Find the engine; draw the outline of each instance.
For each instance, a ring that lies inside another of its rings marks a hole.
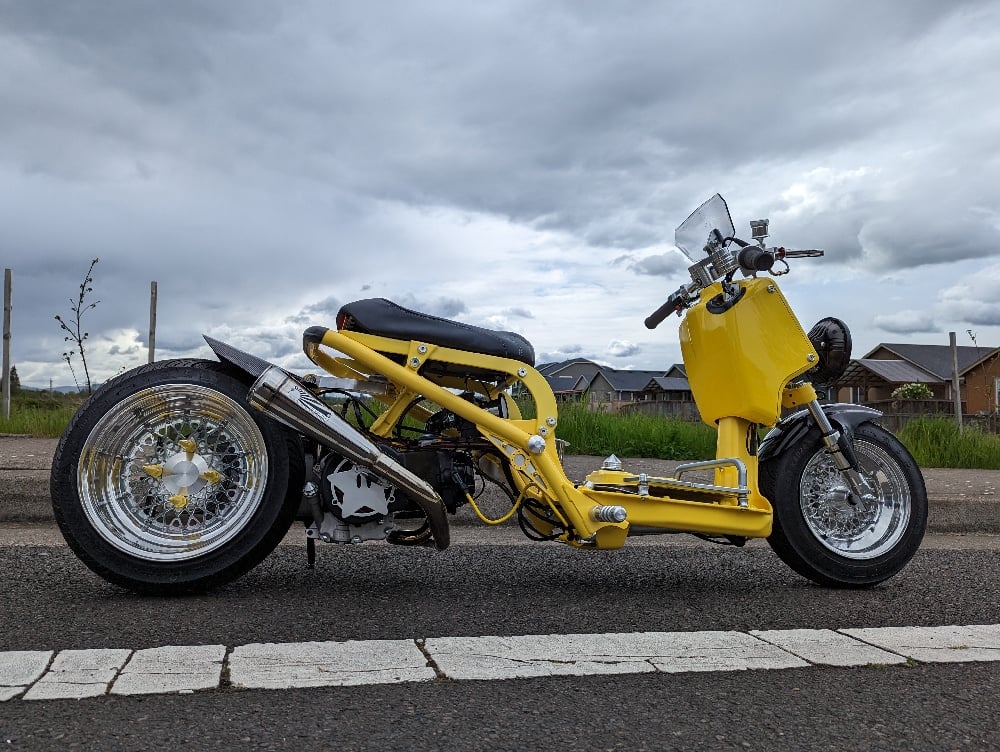
[[[420,524],[424,519],[420,507],[407,494],[370,471],[333,452],[327,452],[313,465],[314,476],[306,491],[313,523],[307,530],[308,537],[336,543],[357,543],[367,540],[385,540],[400,544],[418,544],[426,538]],[[397,460],[413,473],[428,483],[437,491],[449,512],[453,513],[475,489],[476,473],[472,457],[468,452],[455,449],[434,448],[439,439],[451,443],[440,435],[424,434],[414,448],[394,452]],[[416,520],[418,527],[406,526],[405,520]]]

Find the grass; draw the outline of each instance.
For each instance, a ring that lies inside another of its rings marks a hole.
[[[557,436],[569,442],[568,453],[603,456],[614,453],[625,458],[646,458],[696,460],[715,457],[716,432],[704,424],[641,414],[617,415],[591,411],[578,404],[564,404],[560,409]],[[939,418],[918,418],[907,423],[898,435],[921,467],[1000,469],[1000,436],[983,432],[976,427],[966,426],[961,434],[953,421]],[[23,434],[39,437],[58,438],[83,400],[82,395],[21,391],[12,395],[11,416],[7,421],[0,417],[0,433]],[[527,406],[521,405],[526,417],[531,414]]]
[[[715,458],[717,431],[702,423],[678,420],[641,414],[619,415],[592,411],[579,404],[560,404],[557,437],[571,443],[566,452],[573,454],[605,456],[613,453],[622,457],[685,460],[698,460]]]
[[[62,434],[66,426],[83,400],[82,395],[69,395],[46,392],[31,392],[19,391],[11,395],[10,419],[5,419],[0,415],[0,434],[26,434],[34,437],[57,438]]]
[[[965,426],[961,434],[955,421],[939,418],[918,418],[908,422],[898,434],[898,438],[905,444],[920,466],[975,469],[1000,469],[1000,436],[983,432],[973,426]]]

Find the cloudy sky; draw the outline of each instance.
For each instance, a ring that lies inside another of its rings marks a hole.
[[[781,284],[805,325],[835,314],[852,325],[858,357],[880,342],[946,343],[954,330],[961,344],[1000,344],[1000,3],[922,0],[786,3],[760,0],[401,2],[122,0],[79,2],[0,0],[0,266],[14,270],[12,355],[23,385],[73,384],[56,315],[66,316],[91,259],[99,256],[84,322],[95,381],[146,361],[150,280],[158,281],[157,358],[208,354],[200,335],[206,333],[296,370],[307,370],[299,335],[310,324],[332,325],[341,304],[374,295],[469,323],[521,332],[535,344],[539,362],[583,356],[620,368],[665,369],[680,358],[674,318],[652,333],[641,323],[686,277],[686,262],[673,248],[673,229],[715,191],[727,197],[738,230],[757,217],[770,217],[772,240],[787,246],[825,248],[826,258],[798,261]]]

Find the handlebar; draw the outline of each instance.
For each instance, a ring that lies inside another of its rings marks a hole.
[[[772,268],[775,260],[775,256],[773,252],[753,245],[748,245],[740,250],[737,257],[737,261],[742,268],[757,272],[768,271]]]
[[[824,251],[816,249],[793,250],[782,247],[767,248],[752,244],[735,237],[723,238],[724,243],[731,241],[740,248],[735,259],[737,265],[747,273],[769,272],[774,276],[780,276],[788,272],[787,258],[824,256]],[[721,278],[723,274],[729,274],[724,278],[728,284],[736,267],[724,265],[721,272],[710,267],[707,279],[703,278],[703,266],[715,261],[714,255],[689,269],[696,281],[683,286],[669,296],[665,303],[645,319],[644,324],[649,329],[654,329],[672,313],[683,311],[697,297],[696,293],[712,282]],[[776,261],[781,263],[783,270],[772,271]],[[729,256],[730,264],[733,256]]]
[[[671,294],[665,303],[644,320],[645,326],[649,329],[654,329],[664,320],[673,313],[682,310],[686,307],[686,297],[684,288],[680,288],[679,290]]]

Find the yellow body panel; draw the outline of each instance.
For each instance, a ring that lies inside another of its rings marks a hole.
[[[724,417],[735,416],[757,424],[774,425],[780,416],[783,389],[790,380],[812,368],[816,362],[816,352],[784,297],[773,281],[753,278],[736,283],[747,291],[733,307],[723,313],[712,313],[706,303],[721,292],[721,285],[715,284],[705,289],[699,302],[688,311],[680,328],[680,341],[689,382],[703,420],[712,426]]]

